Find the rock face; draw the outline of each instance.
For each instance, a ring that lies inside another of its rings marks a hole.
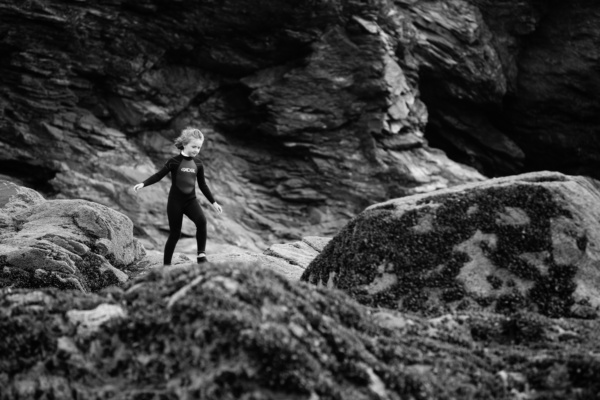
[[[519,72],[515,92],[510,98],[505,114],[510,122],[507,131],[513,131],[512,136],[527,154],[530,169],[539,169],[551,164],[556,169],[567,173],[588,175],[599,179],[598,128],[600,121],[600,101],[597,95],[600,85],[600,80],[597,72],[600,67],[600,50],[597,45],[600,35],[600,20],[599,5],[593,1],[578,0],[568,5],[558,2],[547,8],[540,21],[538,29],[525,41],[518,63]]]
[[[474,166],[487,176],[507,175],[532,170],[556,170],[569,174],[599,177],[597,131],[600,102],[596,95],[599,85],[597,71],[600,65],[600,52],[598,48],[600,5],[595,1],[577,0],[567,3],[537,1],[452,0],[407,2],[407,6],[416,16],[417,33],[423,38],[416,50],[417,56],[425,60],[420,80],[421,98],[428,107],[430,120],[425,134],[431,145],[445,149],[453,159]]]
[[[449,160],[442,152],[429,148],[423,136],[428,113],[418,94],[418,64],[408,64],[414,40],[403,34],[408,11],[383,2],[327,1],[294,4],[277,1],[178,2],[178,7],[166,9],[163,1],[153,0],[132,6],[129,2],[52,0],[47,2],[15,3],[1,0],[0,77],[0,172],[59,198],[78,198],[93,201],[126,213],[135,223],[138,235],[149,241],[167,228],[165,209],[168,180],[145,190],[136,197],[129,188],[149,175],[175,152],[170,142],[185,125],[196,125],[206,130],[207,140],[201,154],[207,166],[207,181],[227,211],[221,217],[208,212],[210,240],[262,252],[268,243],[297,240],[304,236],[332,234],[365,206],[389,198],[483,179],[483,175]],[[185,226],[184,234],[192,234],[191,226]]]
[[[483,309],[505,312],[527,309],[554,317],[568,316],[594,317],[600,309],[600,191],[589,179],[555,173],[534,173],[505,178],[493,179],[481,184],[471,184],[428,194],[411,196],[371,206],[347,225],[325,248],[306,269],[301,280],[344,290],[364,304],[402,310],[437,314],[459,309]]]
[[[410,9],[414,28],[418,43],[415,49],[416,63],[421,66],[419,86],[423,101],[428,105],[429,119],[426,134],[432,145],[446,149],[453,158],[476,167],[487,176],[509,175],[523,172],[526,155],[524,150],[516,144],[516,139],[510,130],[500,124],[508,119],[500,117],[508,93],[514,93],[515,84],[519,70],[517,65],[524,37],[534,31],[539,21],[539,12],[533,1],[520,1],[453,0],[449,1],[420,1],[404,6]]]
[[[346,0],[288,3],[277,0],[203,2],[185,0],[166,10],[164,1],[148,0],[141,5],[123,1],[60,0],[20,2],[0,0],[0,174],[38,189],[50,196],[91,200],[123,212],[135,222],[137,234],[149,244],[168,228],[164,212],[168,180],[136,196],[128,189],[160,167],[174,151],[170,141],[185,125],[197,125],[208,133],[203,153],[209,184],[227,211],[220,217],[208,212],[210,241],[256,252],[266,249],[269,243],[296,240],[309,235],[331,235],[366,206],[386,199],[444,188],[493,176],[519,173],[531,169],[548,169],[597,176],[598,152],[595,134],[600,107],[596,95],[598,62],[597,2],[578,0],[565,4],[535,0],[464,0],[368,1]],[[456,161],[476,167],[479,172],[452,161],[432,147],[445,149]],[[187,224],[183,233],[191,236],[193,228]]]
[[[598,321],[552,320],[522,313],[507,317],[489,315],[450,315],[430,320],[389,312],[368,310],[342,292],[293,283],[270,271],[231,265],[207,266],[200,268],[175,269],[164,274],[153,272],[121,289],[114,288],[94,294],[71,293],[54,290],[0,290],[0,379],[2,400],[30,398],[38,394],[61,399],[94,399],[142,397],[224,399],[397,399],[418,398],[437,399],[460,398],[485,399],[527,398],[534,395],[546,398],[568,398],[574,393],[583,398],[593,398],[600,388],[595,377],[600,367],[596,354]]]
[[[84,292],[97,290],[108,285],[125,282],[129,277],[123,270],[141,259],[145,253],[143,248],[133,236],[133,223],[128,217],[104,206],[83,200],[46,200],[36,192],[5,181],[0,181],[0,287],[38,287],[53,286],[66,289],[77,289]]]

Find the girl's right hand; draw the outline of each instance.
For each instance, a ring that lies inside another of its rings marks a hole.
[[[134,191],[136,192],[144,187],[144,184],[142,183],[138,183],[140,184],[136,184],[133,188]]]

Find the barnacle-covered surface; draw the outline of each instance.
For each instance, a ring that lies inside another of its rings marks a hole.
[[[301,282],[294,283],[257,265],[223,264],[185,267],[164,271],[156,270],[122,288],[111,287],[95,294],[50,289],[38,290],[3,290],[0,294],[0,351],[3,355],[0,364],[1,399],[41,398],[132,399],[152,398],[175,399],[195,398],[216,399],[433,399],[461,398],[476,399],[506,399],[539,395],[545,398],[592,397],[600,388],[594,377],[600,370],[597,341],[593,338],[599,322],[582,320],[553,320],[536,314],[518,313],[509,316],[475,313],[447,315],[432,319],[363,307],[341,291],[315,287]]]
[[[349,223],[312,262],[302,276],[302,280],[343,289],[364,304],[389,308],[435,314],[464,309],[486,309],[501,312],[512,312],[525,309],[555,317],[566,316],[590,317],[596,315],[600,304],[598,284],[600,280],[599,255],[596,245],[599,233],[597,202],[600,194],[588,180],[555,173],[535,173],[488,181],[424,195],[403,198],[372,206]]]

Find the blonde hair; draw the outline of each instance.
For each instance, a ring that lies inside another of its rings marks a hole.
[[[204,135],[199,129],[191,127],[187,127],[182,130],[181,134],[174,140],[174,146],[181,150],[191,141],[195,139],[199,139],[204,141]]]

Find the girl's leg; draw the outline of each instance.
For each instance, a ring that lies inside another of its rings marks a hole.
[[[164,265],[170,265],[171,263],[173,254],[177,243],[181,235],[182,222],[184,213],[183,202],[169,198],[167,206],[167,213],[170,231],[169,236],[165,245],[164,256]]]
[[[206,252],[205,251],[207,236],[207,222],[203,212],[197,200],[189,203],[189,205],[185,208],[184,213],[193,221],[196,226],[196,234],[197,246],[198,254]]]

